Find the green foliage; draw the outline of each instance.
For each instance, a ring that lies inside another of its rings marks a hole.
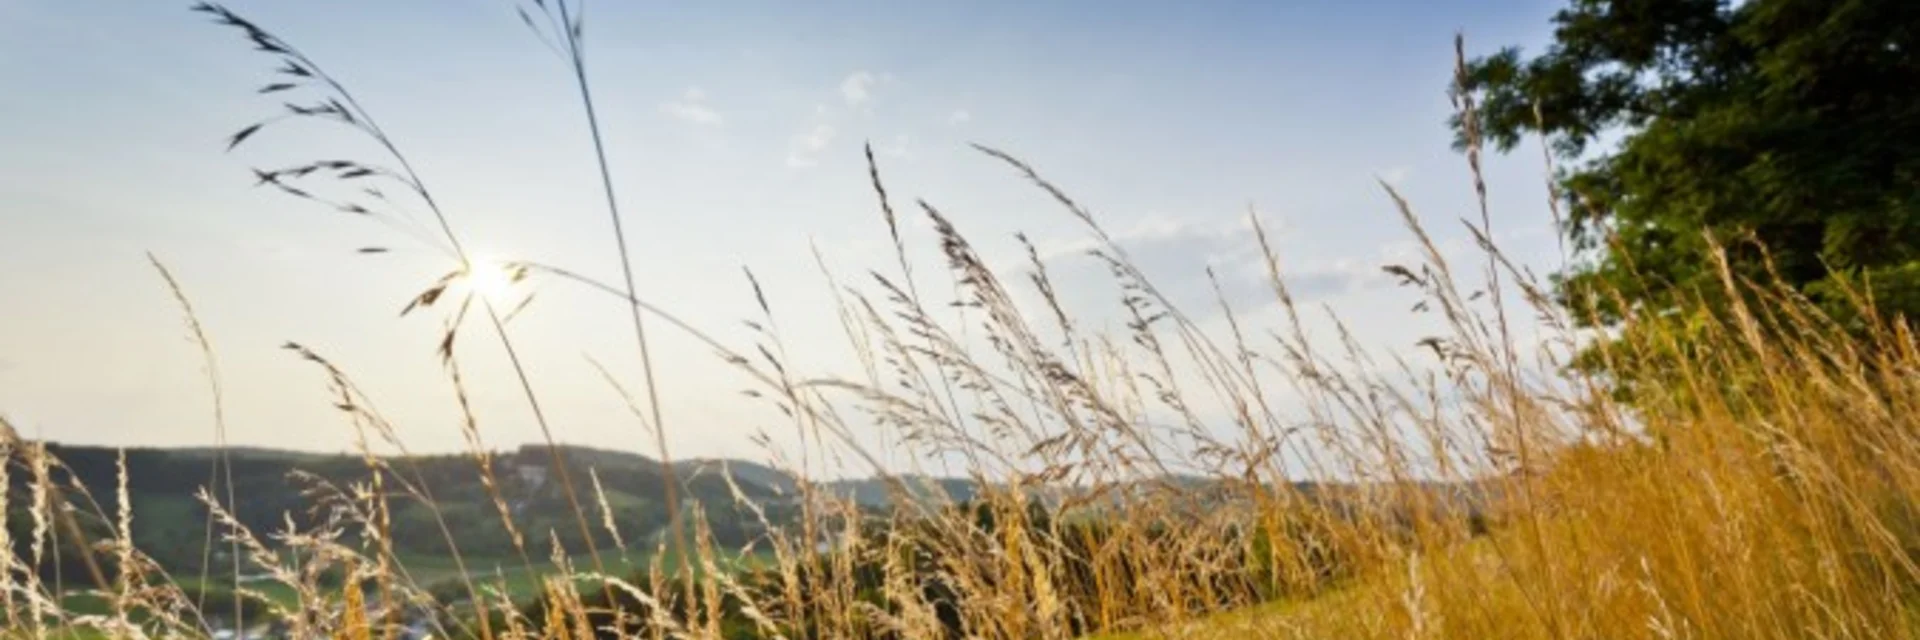
[[[1561,298],[1586,325],[1610,325],[1675,310],[1694,295],[1713,301],[1725,295],[1704,230],[1725,246],[1733,274],[1758,281],[1778,277],[1832,310],[1848,308],[1846,286],[1872,294],[1881,313],[1914,316],[1920,305],[1920,105],[1920,4],[1904,0],[1752,0],[1733,7],[1721,0],[1576,0],[1555,16],[1555,42],[1546,52],[1529,58],[1513,47],[1466,63],[1460,90],[1477,99],[1477,129],[1491,147],[1508,151],[1530,134],[1543,134],[1566,168],[1557,177],[1568,205],[1567,234],[1590,256],[1559,279]],[[1452,121],[1462,147],[1470,143],[1467,124],[1458,116]]]
[[[82,539],[76,539],[71,530],[50,518],[46,523],[46,538],[41,541],[39,563],[34,563],[32,553],[36,516],[28,509],[32,503],[24,498],[29,494],[21,489],[7,503],[4,524],[20,567],[31,567],[43,582],[81,589],[95,588],[90,572],[95,566],[105,573],[104,578],[112,579],[113,566],[104,563],[104,559],[94,550],[93,545],[111,538],[111,530],[99,519],[80,512],[69,511]],[[50,517],[46,510],[40,510],[40,518]],[[93,566],[89,567],[88,556],[92,556]]]
[[[211,618],[229,621],[237,619],[258,621],[269,618],[272,614],[274,604],[253,596],[243,595],[237,597],[233,587],[217,584],[189,585],[182,593],[190,602],[203,603],[203,614]],[[249,588],[274,598],[281,606],[298,607],[297,597],[290,589],[275,588],[271,585],[260,585]],[[234,605],[237,601],[239,607],[237,618]]]

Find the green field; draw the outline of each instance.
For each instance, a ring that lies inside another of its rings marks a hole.
[[[464,559],[473,587],[489,598],[504,593],[520,606],[530,602],[541,592],[544,581],[552,576],[573,575],[576,585],[588,585],[591,581],[586,576],[594,571],[593,558],[587,554],[576,554],[565,559],[568,569],[562,570],[549,558],[532,559],[531,565],[516,558],[483,557]],[[458,589],[463,577],[459,564],[452,557],[436,556],[401,557],[406,576],[419,588],[437,590]],[[59,604],[67,617],[112,614],[111,603],[93,591],[76,591],[61,596]],[[289,608],[299,606],[299,595],[294,587],[277,582],[258,581],[244,585],[246,590],[259,594],[276,607]],[[607,574],[627,578],[647,570],[653,554],[631,554],[623,560],[616,551],[601,556]],[[64,640],[88,640],[107,637],[92,628],[64,625],[49,629],[48,637]],[[225,590],[231,581],[214,576],[203,582],[196,576],[176,576],[176,586],[190,593],[203,584]],[[721,562],[745,567],[773,561],[770,553],[757,552],[749,554],[727,554]],[[224,608],[221,602],[206,602],[203,609],[211,614]],[[669,561],[668,570],[677,565],[676,556],[669,553],[657,557]],[[12,639],[14,630],[7,630],[0,639]],[[704,573],[696,561],[693,567],[696,574]]]

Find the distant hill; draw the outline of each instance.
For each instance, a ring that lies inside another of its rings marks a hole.
[[[692,477],[731,475],[737,482],[757,484],[773,489],[783,495],[792,496],[799,492],[799,481],[790,473],[761,464],[731,459],[702,459],[675,463],[676,469]],[[853,501],[857,506],[876,509],[890,507],[894,497],[889,478],[872,478],[819,481],[814,488],[827,495]],[[973,499],[978,493],[978,486],[973,480],[962,478],[945,478],[925,476],[900,476],[899,480],[908,494],[918,500],[937,502],[962,502]]]
[[[571,446],[558,448],[566,464],[564,474],[552,467],[552,453],[543,445],[530,445],[493,454],[489,469],[498,498],[484,487],[481,464],[467,454],[380,458],[397,552],[421,557],[445,557],[456,547],[469,559],[517,557],[511,533],[501,524],[501,507],[508,511],[530,554],[545,555],[555,539],[569,550],[585,550],[588,536],[603,550],[620,542],[645,549],[667,528],[665,469],[657,460],[635,453]],[[347,514],[320,506],[368,509],[353,496],[372,483],[367,461],[356,456],[239,447],[228,450],[235,503],[227,506],[241,523],[263,540],[270,540],[290,521],[303,531],[326,526]],[[218,451],[210,448],[150,449],[125,450],[135,543],[171,571],[198,572],[208,537],[208,511],[196,494],[213,483]],[[730,459],[698,459],[674,463],[683,505],[700,507],[718,545],[737,549],[767,533],[759,517],[737,503],[736,494],[758,505],[775,527],[794,521],[799,510],[797,478],[769,465]],[[118,449],[50,444],[48,449],[64,462],[53,477],[60,486],[87,486],[104,513],[115,514]],[[1172,476],[1138,481],[1080,507],[1098,512],[1163,488],[1178,488],[1184,499],[1203,509],[1245,498],[1244,488],[1229,487],[1211,479]],[[906,475],[897,484],[913,500],[933,504],[972,501],[984,488],[971,479]],[[815,486],[822,494],[847,499],[864,509],[881,510],[894,506],[895,480],[873,478],[824,481]],[[23,507],[29,504],[31,474],[14,461],[6,523],[21,554],[33,526]],[[1413,488],[1430,496],[1429,508],[1478,510],[1490,487],[1432,484]],[[1307,499],[1355,507],[1367,503],[1365,486],[1303,483],[1294,487]],[[1081,490],[1061,486],[1031,490],[1042,504],[1054,503]],[[108,530],[89,507],[74,512],[94,537]],[[590,531],[582,533],[573,510],[574,499],[586,513]],[[574,491],[570,501],[563,477],[570,477]],[[611,519],[619,540],[602,525]],[[67,566],[66,575],[77,575],[81,567]],[[600,507],[604,502],[610,513],[603,520]],[[224,487],[214,493],[225,504]]]
[[[259,460],[280,460],[294,462],[312,462],[334,457],[341,457],[341,454],[333,454],[241,446],[225,448],[225,453],[231,457],[241,457]],[[171,454],[181,457],[198,457],[210,459],[221,455],[222,449],[211,447],[184,447],[163,449]]]
[[[923,476],[903,476],[898,479],[905,492],[915,500],[937,503],[952,502],[963,502],[974,499],[980,488],[973,480],[962,478],[943,478]],[[883,478],[840,480],[823,483],[823,490],[835,496],[846,498],[863,507],[880,508],[891,506],[894,496],[893,481]]]
[[[494,452],[489,468],[500,502],[481,480],[483,470],[473,456],[449,454],[378,458],[391,511],[394,542],[402,554],[446,557],[456,546],[463,555],[475,558],[516,556],[513,539],[499,517],[503,505],[530,552],[544,556],[553,536],[569,549],[585,549],[588,534],[601,549],[615,546],[614,534],[605,531],[599,505],[605,501],[622,542],[635,546],[649,545],[668,523],[664,467],[655,459],[635,453],[576,446],[558,447],[591,532],[581,533],[561,474],[552,467],[552,453],[542,444]],[[222,452],[215,448],[127,448],[127,490],[133,509],[135,543],[171,571],[199,571],[208,538],[208,510],[198,494],[205,487],[260,539],[271,540],[290,521],[303,531],[325,526],[345,513],[319,508],[323,504],[354,506],[355,489],[372,485],[367,461],[357,455],[239,447],[227,449],[234,501],[226,505],[225,472],[214,474]],[[799,482],[793,475],[765,464],[733,459],[697,459],[674,463],[682,504],[700,507],[718,545],[738,548],[767,532],[757,517],[737,504],[736,493],[760,506],[775,527],[792,520],[798,510]],[[48,443],[48,450],[64,463],[54,473],[57,484],[87,486],[104,513],[115,514],[120,449]],[[884,509],[893,504],[894,493],[885,479],[828,480],[815,486],[823,494],[850,500],[863,509]],[[966,501],[979,490],[971,479],[908,477],[901,479],[909,496],[929,502]],[[15,463],[6,522],[17,544],[30,538],[31,520],[21,506],[29,503],[31,475]],[[97,536],[109,530],[88,507],[75,512]]]
[[[581,533],[565,485],[546,446],[533,445],[494,454],[490,468],[501,503],[484,488],[481,464],[465,454],[380,458],[392,512],[393,538],[401,553],[445,556],[456,543],[461,553],[475,557],[516,556],[511,536],[501,522],[500,505],[506,506],[531,553],[545,556],[552,535],[569,549],[585,549],[587,534],[603,549],[614,545],[613,535],[604,529],[598,506],[603,499],[624,542],[646,542],[667,523],[664,470],[657,460],[633,453],[569,446],[559,447],[579,505],[586,511],[591,532]],[[229,507],[240,521],[263,540],[282,530],[288,517],[300,528],[325,526],[330,513],[317,507],[330,497],[350,497],[355,486],[370,486],[371,473],[365,460],[356,455],[314,453],[253,448],[228,449],[235,503]],[[126,449],[127,489],[134,510],[134,542],[171,570],[198,570],[207,534],[207,510],[196,493],[213,483],[218,450],[207,448],[155,449]],[[736,505],[734,491],[718,473],[679,473],[682,502],[702,508],[718,544],[737,548],[765,532],[758,520]],[[54,472],[56,483],[88,487],[106,514],[115,513],[118,449],[49,443],[48,449],[65,464]],[[764,506],[772,519],[787,518],[791,480],[761,465],[729,461],[739,494]],[[29,503],[31,475],[15,464],[6,523],[17,541],[28,540],[32,524],[21,506]],[[215,488],[215,496],[225,503],[225,488]],[[457,535],[450,543],[442,525]],[[79,517],[99,519],[83,508]],[[596,475],[602,494],[594,494]]]
[[[761,485],[785,497],[798,493],[798,483],[793,476],[785,472],[763,464],[734,459],[697,459],[677,462],[673,465],[683,480],[704,477],[724,478],[730,475],[737,483]]]

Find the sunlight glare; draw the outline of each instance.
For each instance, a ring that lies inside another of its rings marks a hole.
[[[490,301],[498,303],[508,301],[511,296],[514,283],[514,277],[507,267],[494,260],[482,258],[474,258],[465,282],[472,293],[482,296]]]

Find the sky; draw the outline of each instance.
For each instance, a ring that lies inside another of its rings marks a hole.
[[[1381,264],[1409,261],[1413,248],[1378,180],[1400,188],[1450,251],[1469,246],[1457,220],[1478,215],[1468,170],[1445,125],[1454,34],[1465,32],[1470,53],[1547,42],[1551,0],[1290,2],[678,3],[596,0],[586,3],[586,55],[642,296],[740,349],[754,344],[742,321],[759,316],[743,267],[759,277],[795,367],[815,375],[847,374],[848,352],[821,263],[846,283],[894,267],[889,240],[868,183],[860,145],[870,141],[899,207],[921,197],[944,212],[994,262],[1018,269],[1017,231],[1033,238],[1078,314],[1117,319],[1105,271],[1082,255],[1088,233],[1044,194],[969,142],[1011,151],[1078,198],[1169,293],[1203,318],[1213,311],[1204,268],[1215,266],[1230,297],[1275,326],[1246,219],[1252,210],[1269,228],[1301,300],[1339,312],[1365,341],[1393,349],[1423,337],[1405,310],[1415,299],[1379,273]],[[316,122],[270,127],[229,153],[227,137],[280,108],[254,89],[272,81],[273,61],[179,2],[0,0],[0,412],[34,438],[129,446],[207,445],[215,439],[213,400],[182,313],[147,258],[149,251],[177,276],[215,350],[230,442],[340,452],[354,438],[317,368],[279,347],[294,340],[336,361],[420,451],[462,447],[454,390],[435,352],[439,314],[398,315],[405,302],[456,263],[395,229],[256,187],[250,170],[327,156],[374,157],[363,140]],[[497,260],[537,260],[616,282],[620,268],[571,71],[522,24],[509,0],[298,3],[236,0],[229,6],[297,46],[348,86],[408,156],[471,250]],[[652,453],[654,446],[594,364],[637,393],[642,378],[630,326],[620,303],[574,285],[529,282],[535,301],[509,328],[560,441]],[[706,348],[656,322],[652,343],[674,455],[755,457],[753,435],[779,423]],[[1492,223],[1503,245],[1528,265],[1550,269],[1558,260],[1537,146],[1487,158]],[[459,347],[485,440],[510,447],[541,438],[496,343],[476,330]],[[939,274],[940,258],[924,220],[913,216],[906,237],[922,274]]]

